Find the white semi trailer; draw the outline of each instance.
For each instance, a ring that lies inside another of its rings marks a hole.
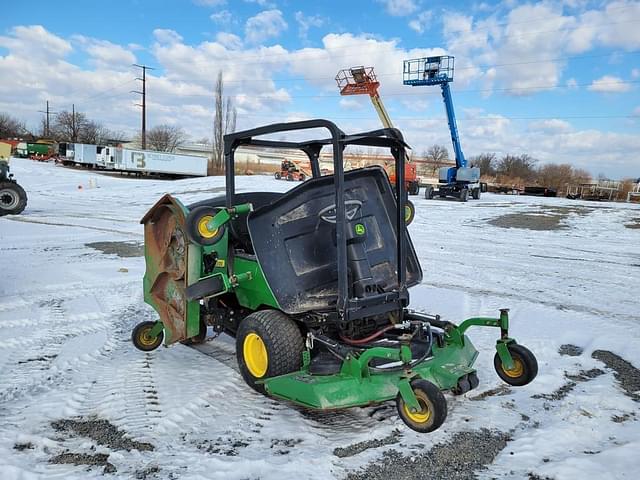
[[[164,152],[113,147],[103,147],[97,157],[97,164],[99,168],[127,172],[132,172],[149,175],[154,174],[196,176],[206,176],[208,160],[206,157],[187,155],[181,155]]]
[[[95,167],[97,163],[97,153],[99,146],[89,144],[75,143],[61,143],[59,146],[59,157],[64,165],[80,165],[91,168]]]

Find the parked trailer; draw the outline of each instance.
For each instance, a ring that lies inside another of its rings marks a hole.
[[[89,144],[73,143],[60,143],[58,156],[63,165],[73,166],[74,165],[81,165],[90,168],[95,168],[97,161],[97,150],[99,146]]]
[[[125,172],[131,172],[149,175],[156,174],[194,176],[207,176],[208,159],[202,156],[182,155],[172,153],[114,147],[103,147],[97,155],[97,166],[104,169]]]
[[[16,148],[16,156],[23,158],[33,157],[40,158],[49,158],[53,153],[53,146],[48,144],[42,143],[32,143],[20,142]]]

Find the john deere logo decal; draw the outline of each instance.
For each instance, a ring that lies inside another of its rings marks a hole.
[[[359,223],[355,225],[355,231],[356,235],[364,235],[365,233],[365,227],[363,224]]]

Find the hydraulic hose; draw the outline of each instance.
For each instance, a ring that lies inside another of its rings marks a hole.
[[[390,330],[396,328],[396,325],[389,325],[376,332],[369,336],[362,339],[356,339],[358,340],[347,338],[349,337],[340,336],[341,340],[348,344],[355,345],[362,345],[368,343],[373,340]]]

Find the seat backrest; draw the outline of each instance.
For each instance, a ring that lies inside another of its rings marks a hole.
[[[334,176],[326,176],[308,180],[283,195],[272,203],[251,213],[247,219],[254,250],[269,285],[283,311],[293,314],[334,309],[337,297],[337,269],[335,235],[335,225],[319,219],[318,213],[335,204]],[[380,167],[367,167],[345,173],[344,201],[356,201],[362,204],[356,216],[357,222],[364,224],[366,233],[365,248],[375,283],[386,291],[397,289],[397,233],[396,224],[397,206],[388,178]],[[406,284],[411,287],[422,280],[422,272],[408,234],[406,238]]]

